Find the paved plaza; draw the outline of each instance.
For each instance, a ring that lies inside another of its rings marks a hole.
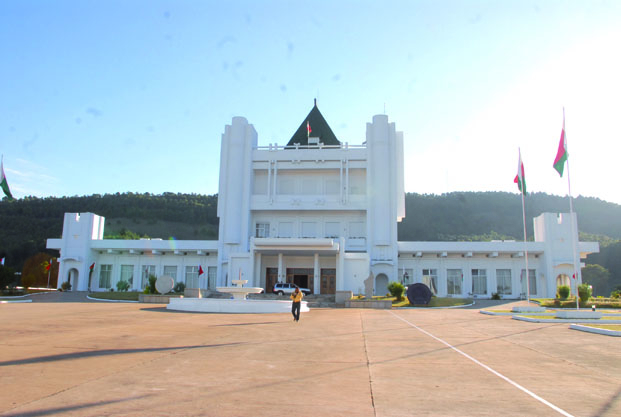
[[[57,294],[36,295],[36,303],[0,304],[2,335],[0,347],[0,416],[489,416],[621,416],[621,339],[570,330],[566,323],[528,323],[501,316],[481,315],[477,309],[313,309],[294,324],[289,314],[216,314],[172,312],[154,304],[89,302],[77,295],[59,302]],[[520,303],[509,303],[503,309]]]

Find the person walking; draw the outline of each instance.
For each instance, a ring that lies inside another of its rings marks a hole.
[[[296,287],[293,293],[292,293],[290,297],[292,300],[292,307],[293,321],[298,322],[300,317],[301,301],[304,295],[297,286]]]

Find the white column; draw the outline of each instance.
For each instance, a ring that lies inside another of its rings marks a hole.
[[[283,265],[283,255],[284,254],[280,253],[278,255],[278,282],[286,282],[286,276],[284,276]]]
[[[314,255],[314,284],[313,293],[318,294],[320,289],[320,271],[319,256],[316,252]]]

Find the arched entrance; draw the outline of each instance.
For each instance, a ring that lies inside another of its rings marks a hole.
[[[562,285],[565,285],[570,287],[571,289],[571,283],[570,278],[568,275],[564,274],[558,274],[556,280],[556,286],[557,288]]]
[[[382,273],[381,273],[376,276],[375,281],[375,295],[382,296],[388,293],[388,278],[386,274]]]
[[[67,280],[71,286],[71,289],[76,291],[78,290],[78,286],[79,272],[76,268],[71,268],[68,273]]]

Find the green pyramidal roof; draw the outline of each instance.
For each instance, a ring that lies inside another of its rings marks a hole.
[[[308,145],[308,137],[319,137],[319,141],[325,145],[340,145],[340,141],[337,139],[332,130],[319,110],[315,100],[315,105],[294,134],[288,143],[286,147],[293,147],[297,144],[304,146]],[[311,131],[308,135],[307,128],[309,124]]]

